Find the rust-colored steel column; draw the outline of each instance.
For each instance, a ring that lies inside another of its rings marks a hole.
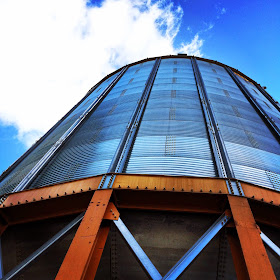
[[[90,260],[86,274],[84,278],[86,280],[90,280],[94,279],[97,271],[98,267],[106,242],[110,230],[110,226],[108,225],[101,225],[100,230],[99,228],[98,234],[96,239],[96,243],[91,257]]]
[[[55,280],[74,280],[85,279],[87,271],[95,246],[99,241],[97,237],[100,226],[102,221],[111,196],[113,190],[97,190],[94,194],[89,205],[84,217],[79,227],[67,253],[58,273]],[[100,234],[102,234],[102,230]]]
[[[245,262],[250,279],[254,280],[271,279],[276,279],[275,275],[270,262],[262,240],[260,236],[260,230],[256,223],[247,199],[248,198],[243,197],[233,196],[228,196],[228,198],[234,221],[240,244]]]
[[[243,256],[242,251],[235,228],[227,228],[227,236],[230,247],[234,265],[237,277],[238,280],[246,280],[250,279],[248,273],[246,266],[246,264]]]

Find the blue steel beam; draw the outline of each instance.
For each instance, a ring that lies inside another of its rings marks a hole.
[[[20,273],[23,272],[21,271],[33,262],[33,261],[43,253],[56,242],[59,240],[84,218],[84,212],[77,217],[73,220],[61,230],[45,243],[33,253],[3,277],[2,276],[1,280],[8,280],[12,279]]]
[[[113,220],[114,223],[124,238],[127,243],[130,247],[140,262],[145,271],[151,279],[157,280],[162,279],[161,275],[153,264],[140,246],[134,238],[133,236],[127,228],[120,218],[117,220]]]
[[[280,260],[280,248],[274,243],[273,243],[262,231],[260,235],[263,241],[269,248],[276,257]]]
[[[177,279],[194,260],[202,251],[208,244],[216,235],[227,223],[230,220],[231,216],[230,216],[225,213],[223,213],[219,218],[200,238],[178,262],[173,267],[162,279],[166,279],[170,280],[173,279]]]

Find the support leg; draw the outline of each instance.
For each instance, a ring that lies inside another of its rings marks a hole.
[[[57,275],[55,280],[76,280],[85,279],[85,278],[90,261],[90,258],[93,252],[96,242],[97,235],[106,210],[108,204],[113,190],[106,189],[108,190],[97,190],[94,194],[88,208],[72,242],[63,262]]]
[[[231,251],[236,274],[238,280],[247,280],[250,278],[249,277],[242,251],[235,228],[227,228],[227,236],[229,243]]]
[[[228,198],[233,217],[242,251],[247,269],[250,279],[256,280],[267,279],[276,279],[275,275],[268,257],[260,235],[260,230],[257,225],[254,218],[249,205],[247,198],[243,197],[233,196],[228,196]]]
[[[109,231],[110,231],[110,226],[108,225],[101,225],[96,239],[96,243],[90,260],[88,268],[86,273],[85,280],[90,280],[94,279],[96,274],[101,257],[105,246]]]

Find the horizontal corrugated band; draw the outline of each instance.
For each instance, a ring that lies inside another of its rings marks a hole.
[[[246,166],[259,169],[265,170],[269,170],[276,173],[280,173],[280,155],[275,154],[271,153],[258,149],[246,146],[235,144],[236,143],[224,142],[227,149],[230,160],[232,164],[237,164],[241,166]]]
[[[144,174],[174,175],[181,176],[187,176],[210,177],[216,177],[215,169],[212,161],[199,159],[178,157],[134,157],[130,159],[125,173]]]
[[[255,148],[263,150],[272,153],[276,154],[280,154],[280,152],[279,143],[274,139],[268,138],[265,136],[260,135],[252,133],[249,131],[239,129],[225,126],[221,125],[220,128],[224,141],[232,142],[233,143]]]
[[[158,121],[142,121],[140,127],[140,129],[137,136],[170,135],[182,136],[191,137],[197,137],[206,138],[207,134],[204,122],[194,121],[196,122],[188,121],[165,120],[162,120]]]
[[[208,139],[204,138],[185,137],[165,136],[141,137],[137,136],[131,155],[131,157],[136,157],[140,156],[142,157],[149,156],[153,156],[157,157],[161,156],[164,157],[168,155],[171,155],[183,157],[196,158],[212,160],[212,155],[209,144]]]
[[[275,188],[264,170],[254,168],[250,167],[233,164],[232,167],[233,165],[234,172],[237,179],[241,180],[261,186],[269,188],[278,190],[279,189]]]

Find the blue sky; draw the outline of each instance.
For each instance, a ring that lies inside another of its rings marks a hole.
[[[147,1],[110,0],[87,3],[81,0],[43,1],[33,0],[0,1],[0,34],[1,38],[0,55],[1,62],[0,69],[2,80],[0,87],[0,173],[16,160],[37,139],[83,97],[87,90],[105,75],[127,63],[151,56],[183,52],[202,56],[206,58],[217,60],[238,69],[262,85],[276,100],[280,101],[280,54],[280,1],[205,1]]]

